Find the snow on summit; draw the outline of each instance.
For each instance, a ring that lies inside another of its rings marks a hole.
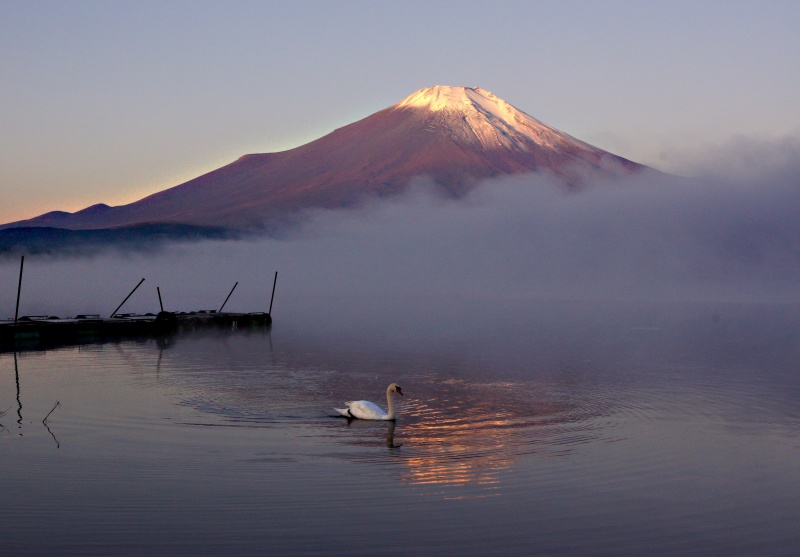
[[[532,143],[541,147],[551,147],[566,146],[583,149],[593,149],[592,147],[541,122],[516,108],[491,92],[478,88],[447,86],[435,86],[417,91],[396,104],[393,108],[400,109],[412,108],[425,110],[434,115],[442,123],[446,122],[453,132],[454,139],[467,143],[478,142],[483,149],[501,148],[528,152]]]
[[[426,108],[432,111],[439,111],[447,109],[465,112],[474,109],[486,112],[494,117],[513,122],[515,115],[519,111],[506,102],[490,92],[477,88],[445,86],[435,86],[417,91],[397,104],[398,107],[411,107]]]

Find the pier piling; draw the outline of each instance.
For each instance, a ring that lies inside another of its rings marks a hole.
[[[223,303],[220,307],[217,313],[221,313],[228,300],[237,286],[238,285],[238,281],[237,281]]]
[[[273,304],[274,297],[277,280],[278,273],[276,270],[274,277],[272,292],[268,313],[271,317],[271,312]]]
[[[18,288],[16,303],[15,315],[14,322],[15,326],[16,326],[18,319],[19,308],[21,292],[21,288],[23,272],[24,262],[24,254],[21,258],[20,271],[19,275]]]
[[[113,317],[117,312],[124,304],[133,294],[145,280],[143,277],[140,281],[128,295],[111,314],[110,318],[111,317]]]

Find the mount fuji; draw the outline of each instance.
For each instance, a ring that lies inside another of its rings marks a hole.
[[[337,208],[357,205],[364,197],[386,196],[402,192],[415,177],[427,177],[455,197],[465,194],[482,178],[542,171],[553,176],[567,187],[579,186],[585,178],[622,176],[644,171],[648,168],[590,145],[541,122],[489,92],[479,88],[438,86],[419,90],[398,103],[304,145],[282,152],[246,155],[225,166],[184,183],[126,205],[111,207],[100,203],[74,213],[55,211],[27,220],[1,225],[2,229],[52,228],[79,231],[115,229],[115,237],[124,232],[120,229],[155,227],[165,233],[170,231],[269,228],[275,222],[309,208]]]

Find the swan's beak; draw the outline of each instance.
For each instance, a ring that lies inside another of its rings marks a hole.
[[[397,394],[398,394],[402,396],[403,396],[403,395],[402,391],[400,387],[397,387],[396,390]]]

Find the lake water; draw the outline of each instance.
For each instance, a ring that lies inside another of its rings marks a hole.
[[[416,334],[412,319],[367,333],[330,321],[315,328],[277,317],[272,330],[184,335],[161,343],[154,340],[0,354],[0,552],[4,555],[195,555],[651,555],[796,556],[800,547],[800,307],[775,305],[678,305],[553,303],[519,307],[513,304],[488,316],[477,311],[454,326],[426,322],[424,334]],[[397,423],[346,421],[331,410],[347,399],[367,398],[385,406],[385,388],[394,381],[403,388]]]

